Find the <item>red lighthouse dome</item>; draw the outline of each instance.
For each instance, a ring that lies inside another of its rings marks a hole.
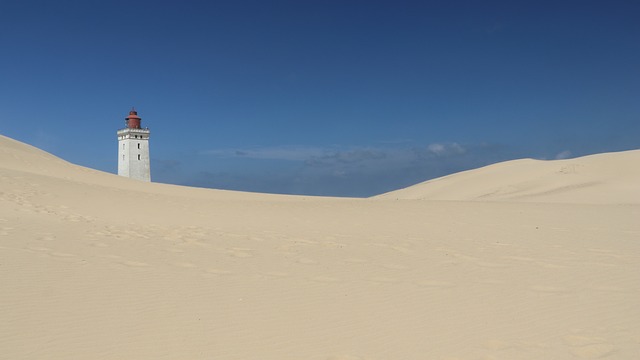
[[[141,118],[137,115],[137,111],[133,108],[132,109],[129,113],[129,114],[130,115],[125,118],[126,120],[127,128],[138,129],[142,128],[141,127]]]

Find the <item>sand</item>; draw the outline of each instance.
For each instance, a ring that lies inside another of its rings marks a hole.
[[[523,159],[495,164],[482,168],[454,174],[377,196],[376,198],[385,199],[453,200],[458,201],[506,201],[559,203],[614,204],[640,204],[640,150],[613,153],[598,154],[574,159],[548,161],[528,159]]]
[[[637,180],[640,152],[621,152],[563,161],[539,162],[528,160],[500,164],[430,182],[440,187],[426,190],[424,184],[371,199],[350,199],[258,194],[191,188],[136,181],[76,166],[30,146],[0,136],[0,359],[275,359],[637,359],[640,355],[640,184]],[[568,174],[556,174],[566,165]]]

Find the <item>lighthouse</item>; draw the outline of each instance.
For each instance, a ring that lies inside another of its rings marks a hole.
[[[150,129],[141,127],[141,119],[133,107],[125,119],[125,128],[121,129],[117,131],[118,141],[118,175],[144,181],[151,181],[150,174],[149,141]]]

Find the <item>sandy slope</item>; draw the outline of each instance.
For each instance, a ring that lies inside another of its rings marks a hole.
[[[630,203],[617,205],[617,198],[597,204],[336,199],[252,194],[143,183],[71,165],[36,149],[0,136],[0,359],[497,359],[634,359],[640,357],[640,205]],[[543,200],[567,201],[557,192],[559,199],[547,194]]]
[[[401,199],[454,200],[466,201],[489,200],[493,201],[506,200],[515,200],[521,202],[550,202],[555,203],[640,204],[640,150],[600,154],[573,159],[548,161],[525,159],[499,163],[482,168],[459,173],[428,181],[403,189],[378,196],[377,198]]]

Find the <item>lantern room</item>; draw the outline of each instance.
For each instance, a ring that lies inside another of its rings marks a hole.
[[[126,126],[127,128],[136,129],[140,129],[141,127],[141,118],[137,115],[137,111],[133,108],[132,109],[129,113],[129,114],[130,115],[125,118],[126,122]]]

